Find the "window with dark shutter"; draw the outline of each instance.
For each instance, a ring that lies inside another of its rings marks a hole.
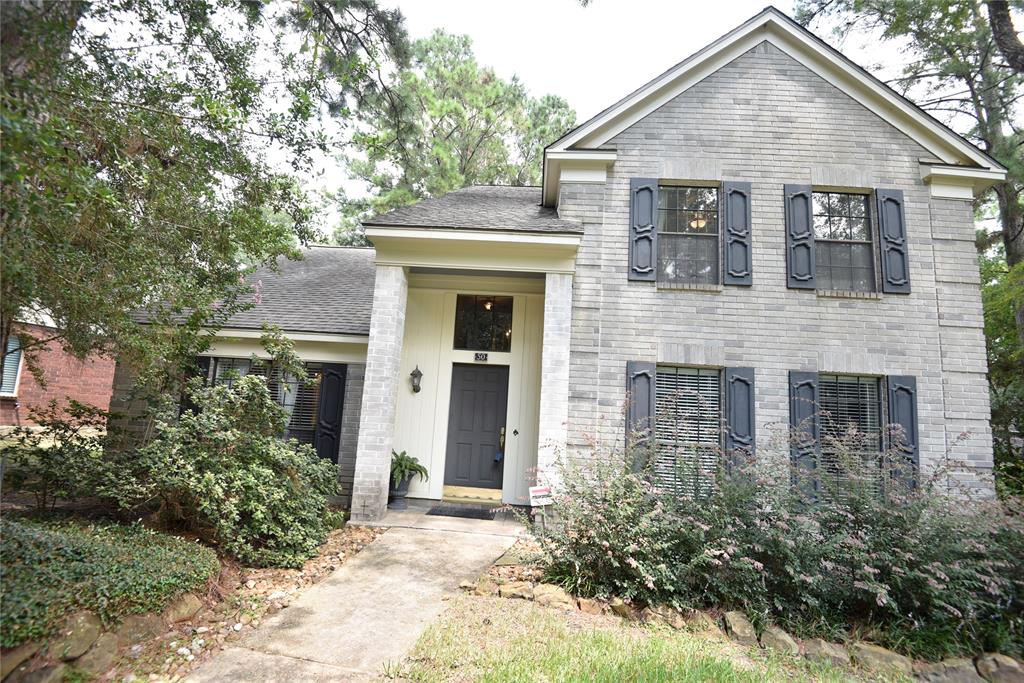
[[[873,236],[868,195],[827,192],[813,192],[813,219],[815,248],[816,288],[826,290],[871,292],[876,290],[875,278]]]
[[[658,366],[656,377],[655,450],[653,473],[660,487],[677,495],[700,496],[709,494],[714,486],[722,445],[722,400],[721,371],[714,369]]]
[[[658,186],[657,233],[658,268],[657,279],[659,283],[720,284],[719,262],[720,258],[718,188],[709,187]]]
[[[857,458],[866,469],[865,474],[869,474],[873,468],[880,475],[881,455],[883,450],[881,418],[883,408],[880,381],[878,377],[821,374],[819,378],[819,395],[821,414],[821,440],[819,477],[831,476],[836,482],[845,477],[850,467],[859,463],[844,462],[844,458]]]

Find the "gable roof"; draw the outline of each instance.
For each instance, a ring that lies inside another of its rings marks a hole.
[[[449,193],[441,197],[424,200],[363,221],[364,226],[459,229],[555,234],[581,234],[584,228],[577,222],[559,218],[555,210],[540,206],[541,192],[539,187],[485,186],[470,186]]]
[[[259,301],[250,309],[232,316],[223,327],[230,329],[260,329],[264,321],[280,326],[284,331],[367,336],[369,331],[375,272],[375,251],[371,248],[315,246],[302,250],[303,259],[295,261],[282,258],[278,259],[278,273],[266,267],[255,271],[246,280],[255,286],[259,281]]]
[[[679,63],[572,130],[545,148],[542,186],[544,205],[552,205],[557,197],[557,165],[576,156],[582,160],[593,157],[594,151],[622,131],[763,41],[768,41],[908,136],[934,155],[937,162],[954,166],[1005,172],[1000,163],[878,79],[775,7],[769,6],[736,28]]]

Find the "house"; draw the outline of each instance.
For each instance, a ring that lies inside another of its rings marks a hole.
[[[9,338],[0,388],[0,428],[36,425],[31,410],[44,408],[53,400],[64,407],[69,399],[105,410],[109,408],[112,395],[115,360],[98,354],[91,354],[84,359],[79,359],[65,351],[58,341],[52,339],[56,332],[48,320],[16,323],[14,332]],[[29,368],[23,353],[21,336],[46,342],[35,351],[36,362],[46,383],[41,385]]]
[[[471,187],[373,218],[364,224],[374,249],[314,249],[279,275],[263,274],[260,304],[224,331],[205,368],[210,377],[251,355],[262,319],[281,324],[323,379],[301,418],[321,454],[339,457],[354,519],[377,519],[386,508],[391,450],[406,451],[427,466],[430,479],[413,481],[409,496],[427,499],[471,498],[523,505],[539,470],[552,477],[557,458],[582,453],[593,440],[619,445],[634,427],[649,429],[667,482],[678,459],[692,458],[699,475],[704,455],[718,446],[754,451],[776,425],[797,425],[816,440],[849,423],[878,434],[880,449],[892,424],[909,459],[928,472],[951,452],[962,460],[955,475],[967,486],[991,487],[992,449],[972,200],[1006,175],[999,164],[774,8],[768,8],[546,147],[541,188]],[[794,455],[811,459],[827,457],[818,447]]]

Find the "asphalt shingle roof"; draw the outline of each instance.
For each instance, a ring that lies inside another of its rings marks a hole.
[[[258,288],[258,302],[251,309],[232,316],[224,326],[228,328],[260,329],[264,321],[280,326],[284,331],[358,335],[368,335],[375,277],[375,251],[371,248],[311,247],[302,251],[304,259],[296,261],[280,258],[278,273],[266,268],[255,272],[246,279]]]
[[[471,186],[447,194],[442,197],[423,200],[416,204],[400,208],[364,221],[367,226],[516,231],[532,233],[581,234],[584,228],[578,222],[559,218],[555,209],[540,206],[541,192],[540,187]]]

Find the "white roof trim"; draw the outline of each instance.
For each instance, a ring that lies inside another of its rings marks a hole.
[[[360,335],[304,332],[282,330],[282,334],[291,341],[300,342],[316,342],[345,343],[367,345],[369,336]],[[225,328],[216,329],[214,336],[221,338],[258,339],[264,335],[263,330],[247,328]]]
[[[548,234],[513,231],[397,227],[378,227],[368,226],[365,231],[367,238],[394,238],[441,241],[478,242],[495,242],[505,244],[515,243],[520,244],[576,247],[580,244],[582,235],[572,234]]]
[[[591,151],[763,41],[771,43],[916,141],[945,164],[974,166],[1006,172],[1001,165],[913,104],[899,95],[775,8],[769,7],[732,31],[704,48],[553,143],[545,151],[545,181],[551,163],[573,146]],[[550,206],[555,200],[545,182],[543,202]]]

